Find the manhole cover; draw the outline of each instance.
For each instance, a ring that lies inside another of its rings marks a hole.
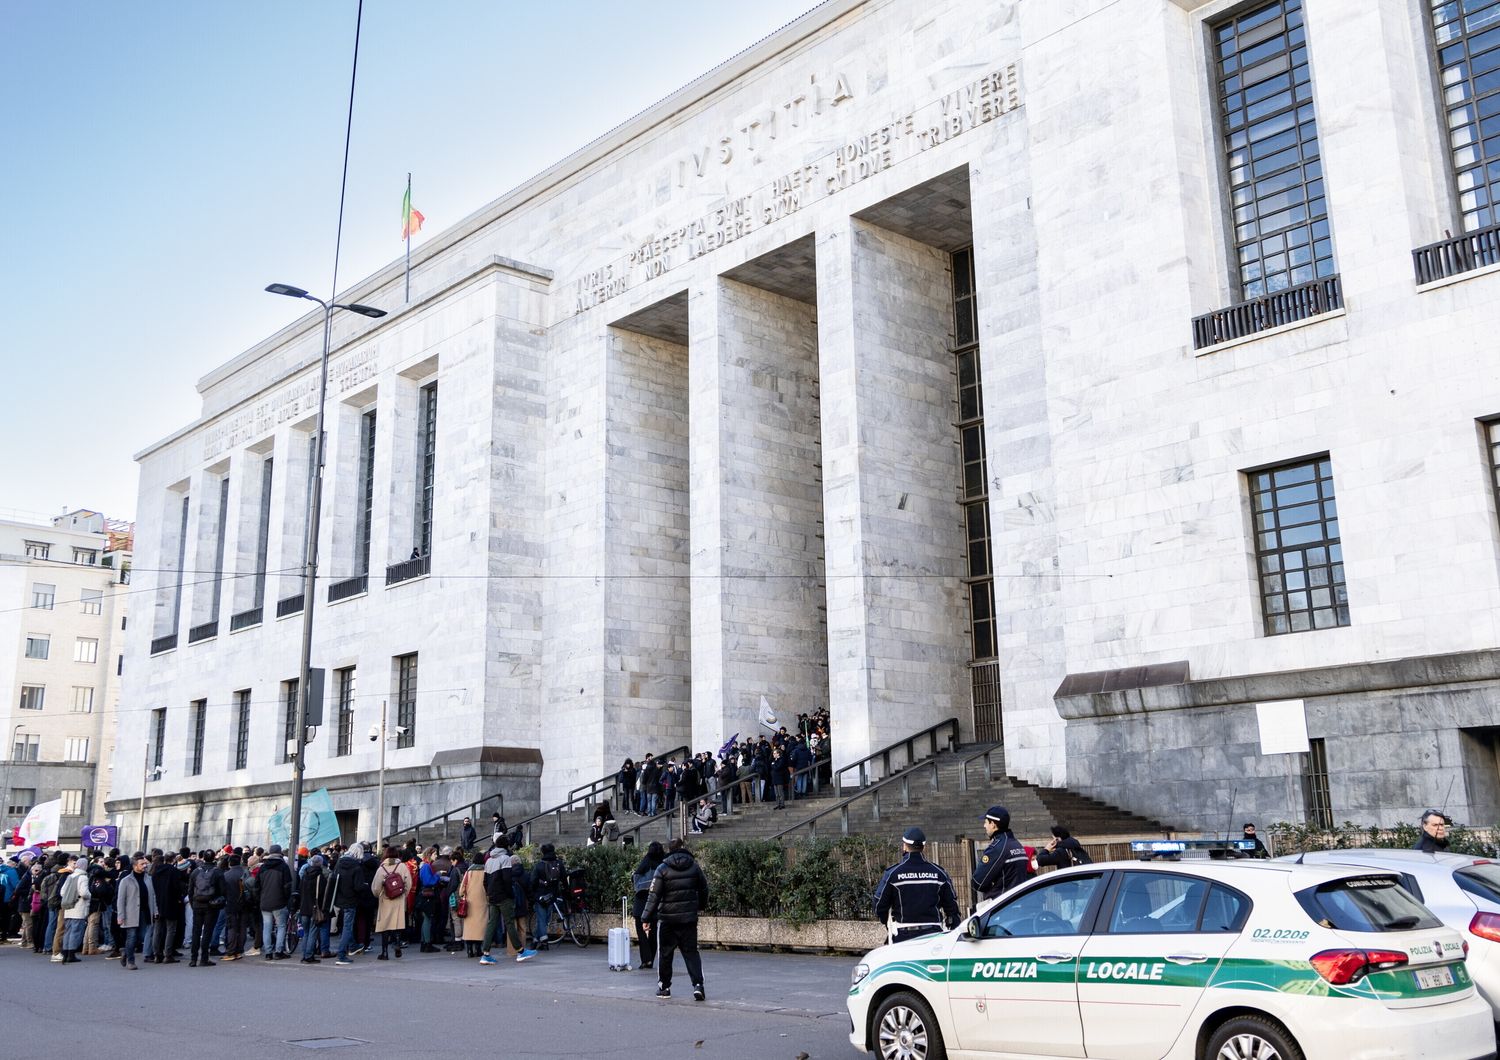
[[[288,1044],[306,1049],[328,1049],[368,1044],[365,1040],[343,1037],[323,1037],[288,1041],[285,1044]]]

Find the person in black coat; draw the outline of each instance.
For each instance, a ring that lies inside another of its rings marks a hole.
[[[312,855],[302,871],[299,889],[299,914],[301,918],[303,939],[302,963],[318,963],[319,942],[331,895],[332,877],[325,869],[325,862],[322,855]]]
[[[698,919],[709,898],[707,879],[701,867],[679,838],[671,840],[670,851],[651,881],[642,917],[643,930],[657,932],[659,981],[656,997],[670,998],[674,951],[681,948],[685,967],[692,981],[694,1000],[702,1002],[705,998],[701,960],[697,945]]]
[[[787,756],[781,749],[777,748],[773,750],[769,766],[771,784],[775,793],[776,809],[785,809],[786,802],[791,773],[790,762]]]
[[[971,879],[975,891],[981,899],[993,898],[1024,882],[1029,875],[1029,859],[1024,848],[1016,839],[1010,830],[1010,814],[1005,807],[996,805],[988,810],[983,823],[991,841],[980,857]]]
[[[478,844],[477,832],[470,818],[465,817],[462,824],[460,840],[460,847],[466,851],[474,851]]]
[[[356,842],[335,863],[332,896],[332,904],[341,917],[337,964],[348,964],[353,946],[354,932],[362,893],[370,893],[369,883],[364,883],[363,848]]]
[[[219,912],[225,905],[224,873],[207,859],[198,863],[188,876],[187,889],[194,917],[192,935],[190,942],[190,967],[213,967],[214,963],[210,958],[212,936]]]
[[[1429,809],[1423,815],[1420,822],[1422,833],[1411,849],[1432,853],[1445,852],[1449,846],[1447,817],[1439,811]]]
[[[157,909],[153,932],[153,962],[159,964],[180,962],[175,953],[181,942],[183,918],[184,890],[184,876],[166,857],[158,855],[154,860],[151,874]]]
[[[621,804],[625,812],[632,812],[637,809],[635,785],[637,774],[636,766],[630,758],[626,758],[617,774],[617,785],[620,792]]]
[[[1092,864],[1092,860],[1077,839],[1072,837],[1068,829],[1061,826],[1052,826],[1051,831],[1053,838],[1044,850],[1037,852],[1036,859],[1038,866],[1049,866],[1060,868]]]

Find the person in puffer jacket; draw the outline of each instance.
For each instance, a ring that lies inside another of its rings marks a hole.
[[[685,967],[693,983],[694,1001],[705,1000],[701,961],[697,944],[698,919],[709,898],[707,879],[701,867],[679,837],[671,841],[668,855],[652,879],[642,917],[644,930],[657,932],[659,981],[656,997],[669,998],[674,952],[680,947]]]

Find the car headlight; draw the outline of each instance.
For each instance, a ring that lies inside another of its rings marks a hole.
[[[861,981],[869,975],[870,969],[868,965],[864,963],[860,963],[855,966],[851,974],[851,987],[858,985]]]

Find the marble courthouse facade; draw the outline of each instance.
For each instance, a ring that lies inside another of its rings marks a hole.
[[[390,311],[382,321],[335,315],[314,664],[328,670],[325,717],[308,748],[309,789],[325,785],[362,836],[372,835],[381,703],[404,732],[389,748],[388,815],[403,824],[498,790],[513,821],[637,754],[754,732],[762,696],[785,718],[829,703],[838,765],[951,716],[969,739],[1003,740],[1010,774],[1081,791],[1180,826],[1222,828],[1226,817],[1397,820],[1436,804],[1469,821],[1500,821],[1500,531],[1494,492],[1500,453],[1500,242],[1488,203],[1500,166],[1488,13],[1463,19],[1423,0],[831,0],[414,250],[409,303],[395,264],[340,295]],[[302,610],[300,568],[322,317],[303,318],[201,378],[202,418],[141,452],[136,581],[111,809],[131,824],[147,762],[145,820],[155,841],[255,839],[288,795],[287,739]],[[1297,754],[1262,755],[1256,704],[1300,699],[1311,742]]]

